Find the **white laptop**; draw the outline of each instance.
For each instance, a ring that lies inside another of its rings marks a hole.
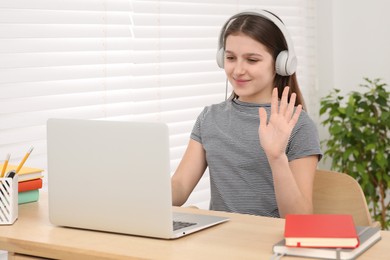
[[[51,222],[56,225],[70,227],[168,239],[177,238],[226,221],[227,218],[212,216],[177,213],[172,211],[170,172],[169,145],[169,134],[167,125],[163,123],[107,121],[71,119],[49,119],[47,123],[48,175],[49,217]],[[184,227],[174,230],[174,223],[181,223]]]

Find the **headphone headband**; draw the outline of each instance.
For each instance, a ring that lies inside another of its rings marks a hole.
[[[232,22],[237,18],[243,15],[253,15],[262,17],[267,19],[274,23],[278,27],[282,33],[284,37],[287,44],[287,50],[284,50],[279,53],[276,59],[275,64],[276,73],[282,76],[289,76],[296,72],[297,61],[292,41],[288,32],[282,21],[276,16],[270,12],[265,10],[248,10],[246,11],[240,12],[234,15],[227,20],[221,30],[218,43],[217,63],[222,69],[224,66],[224,38],[226,30],[227,30]]]

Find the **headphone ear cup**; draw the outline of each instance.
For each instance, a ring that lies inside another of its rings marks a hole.
[[[277,57],[275,62],[275,66],[276,72],[278,75],[285,76],[289,76],[295,73],[297,65],[297,59],[294,54],[294,56],[293,57],[289,57],[290,53],[286,50],[280,52]]]
[[[216,58],[217,63],[220,68],[224,68],[224,48],[220,48],[217,53]]]
[[[293,57],[288,57],[288,60],[286,66],[286,71],[288,75],[291,75],[295,73],[296,72],[297,64],[297,59],[295,55],[291,56]]]
[[[279,53],[276,59],[275,64],[276,73],[279,75],[284,76],[289,76],[289,75],[286,70],[288,56],[288,52],[289,51],[285,50]]]

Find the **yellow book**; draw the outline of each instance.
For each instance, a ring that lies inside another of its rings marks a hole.
[[[42,173],[44,170],[40,168],[36,168],[23,166],[20,170],[18,174],[18,180],[19,182],[29,180],[41,178],[43,177],[43,174]],[[16,165],[7,164],[6,173],[12,170],[16,170],[18,166]],[[0,169],[2,169],[3,165],[4,164],[0,164]]]

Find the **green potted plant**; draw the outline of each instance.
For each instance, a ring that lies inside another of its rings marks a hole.
[[[324,159],[332,159],[331,169],[337,171],[346,173],[354,177],[360,184],[365,194],[373,219],[381,223],[382,229],[386,230],[390,228],[390,205],[388,196],[390,184],[390,134],[389,130],[390,126],[390,93],[387,85],[379,79],[370,80],[364,77],[365,83],[360,85],[362,91],[354,91],[342,96],[339,89],[334,89],[326,96],[321,98],[320,114],[323,118],[322,125],[328,128],[329,137],[321,142],[324,147]]]

